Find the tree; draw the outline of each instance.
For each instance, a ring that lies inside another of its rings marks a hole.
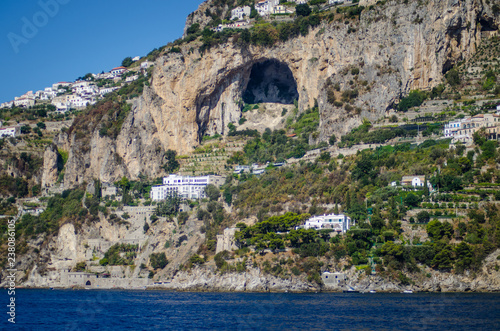
[[[451,86],[455,86],[459,85],[461,81],[460,76],[458,70],[454,69],[451,69],[445,76],[447,81]]]
[[[401,111],[406,112],[409,108],[413,107],[420,106],[427,97],[426,93],[422,91],[416,90],[414,90],[410,92],[408,96],[402,99],[401,100],[397,107],[399,111]]]
[[[300,4],[296,6],[296,12],[297,16],[303,16],[305,17],[310,15],[312,11],[308,4]]]
[[[462,272],[470,267],[473,261],[472,259],[473,257],[473,253],[471,247],[467,243],[463,242],[461,242],[461,243],[457,245],[455,249],[456,259],[455,267],[457,271],[457,272],[461,273]]]
[[[153,267],[155,269],[163,269],[168,263],[168,261],[164,252],[160,253],[154,253],[150,255],[150,261],[151,267]]]
[[[331,156],[329,152],[325,151],[321,153],[318,159],[318,160],[322,162],[326,162],[330,161]]]
[[[385,225],[385,222],[379,214],[374,214],[371,218],[370,222],[373,229],[376,230],[380,231]]]
[[[176,171],[179,167],[180,165],[178,161],[176,159],[176,151],[172,150],[168,149],[165,154],[165,158],[167,159],[166,163],[162,166],[164,170],[168,173],[172,173]]]
[[[437,253],[431,263],[433,267],[433,268],[441,270],[450,270],[452,267],[452,259],[451,252],[446,248],[443,249],[443,250]]]
[[[31,131],[31,127],[28,125],[23,125],[20,130],[21,130],[21,134],[29,134]]]
[[[410,207],[416,207],[418,206],[420,202],[420,198],[414,194],[412,193],[410,193],[405,197],[404,202],[405,204]]]
[[[189,36],[189,34],[193,34],[198,32],[200,28],[200,24],[199,23],[195,23],[193,24],[187,28],[186,32]]]
[[[190,263],[200,265],[206,262],[205,261],[205,260],[198,255],[199,254],[194,254],[194,255],[190,257],[189,262],[192,262]]]
[[[122,62],[122,66],[124,67],[128,67],[133,64],[133,61],[131,57],[126,57]]]
[[[438,220],[436,219],[430,222],[429,222],[426,228],[426,230],[430,238],[434,240],[439,240],[446,236],[446,237],[450,238],[451,237],[453,232],[453,228],[451,224],[447,222],[442,223]]]
[[[253,4],[251,7],[250,17],[249,15],[250,18],[254,18],[258,16],[258,12],[255,8]]]
[[[332,135],[329,139],[329,143],[330,145],[334,145],[335,144],[337,140],[335,135],[333,133]]]
[[[428,212],[426,211],[422,211],[417,214],[417,222],[420,223],[425,223],[429,222],[430,218],[430,216]]]
[[[496,152],[497,142],[492,140],[488,141],[487,141],[482,144],[481,147],[482,152],[481,157],[485,159],[490,159],[495,157]]]
[[[205,192],[210,201],[217,201],[220,196],[220,191],[216,186],[212,184],[208,184],[205,188]]]
[[[158,216],[169,216],[174,215],[178,212],[180,207],[181,199],[176,193],[174,193],[166,198],[165,200],[157,204],[156,211],[155,209],[155,214]]]

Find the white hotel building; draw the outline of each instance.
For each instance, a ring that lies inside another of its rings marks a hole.
[[[332,229],[338,232],[346,233],[350,229],[351,225],[351,220],[348,216],[341,214],[337,215],[333,214],[326,215],[314,216],[308,220],[306,222],[304,225],[297,227],[299,228],[320,230],[325,229]]]
[[[174,194],[176,194],[182,198],[191,199],[200,199],[206,197],[205,191],[206,185],[212,184],[218,187],[223,184],[224,179],[220,176],[214,176],[214,175],[194,177],[195,176],[182,176],[171,174],[169,176],[163,178],[163,185],[153,186],[151,190],[151,199],[154,201],[160,201]]]

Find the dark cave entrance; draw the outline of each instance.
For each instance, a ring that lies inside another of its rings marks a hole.
[[[243,101],[248,104],[263,103],[267,102],[270,103],[293,104],[294,100],[298,100],[299,96],[297,89],[297,84],[291,71],[287,65],[276,60],[267,60],[254,64],[252,67],[248,84],[243,94]]]

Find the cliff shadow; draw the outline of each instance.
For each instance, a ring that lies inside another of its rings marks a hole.
[[[293,104],[294,100],[298,100],[299,96],[297,89],[297,84],[291,71],[287,64],[281,62],[273,59],[269,59],[256,63],[252,66],[248,83],[243,93],[242,98],[244,102],[248,104],[263,103],[270,103]]]

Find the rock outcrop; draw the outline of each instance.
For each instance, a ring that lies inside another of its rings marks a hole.
[[[42,188],[45,188],[51,186],[56,183],[58,176],[58,172],[62,166],[59,153],[55,144],[50,144],[45,151],[43,158],[43,163],[42,184]]]
[[[190,151],[197,145],[204,134],[227,134],[227,125],[238,121],[241,116],[240,103],[248,88],[252,88],[254,97],[260,98],[258,82],[252,81],[251,73],[254,68],[270,72],[266,66],[279,64],[284,70],[289,70],[291,82],[283,90],[293,94],[294,85],[297,89],[299,112],[317,103],[320,110],[319,140],[325,140],[333,133],[342,134],[359,125],[363,118],[374,120],[382,116],[397,103],[400,98],[413,89],[429,89],[442,82],[443,75],[454,63],[469,58],[474,52],[484,29],[498,29],[499,20],[488,4],[475,0],[462,1],[450,0],[406,3],[395,1],[367,8],[362,13],[359,20],[323,22],[308,34],[271,47],[241,46],[230,41],[199,54],[196,42],[181,46],[182,53],[167,53],[156,60],[150,88],[145,88],[143,94],[133,102],[132,108],[116,140],[100,137],[95,131],[91,138],[90,146],[79,145],[74,133],[60,143],[70,145],[70,155],[63,180],[68,187],[96,177],[104,181],[113,181],[124,175],[134,180],[141,173],[151,176],[162,175],[163,150],[172,149],[182,154]],[[338,88],[338,98],[343,91],[357,90],[358,94],[348,107],[334,106],[327,98],[327,83]],[[188,20],[188,25],[193,22],[206,23],[205,11],[208,3],[204,3]],[[286,102],[285,98],[276,97],[274,103]],[[275,97],[280,92],[272,87]]]

